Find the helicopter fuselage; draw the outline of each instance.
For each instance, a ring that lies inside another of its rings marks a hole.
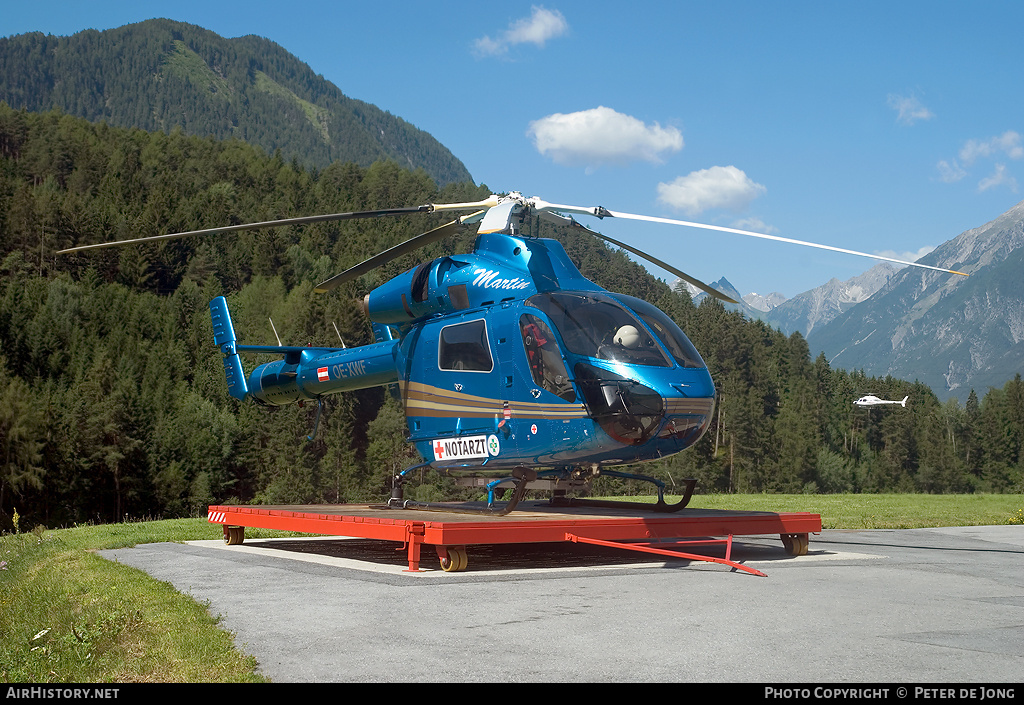
[[[517,229],[530,218],[591,235],[660,267],[719,301],[736,304],[736,300],[658,258],[579,224],[571,215],[655,222],[755,237],[884,260],[966,277],[965,272],[756,232],[587,206],[551,203],[516,191],[465,203],[439,203],[288,218],[76,246],[59,253],[243,230],[420,214],[468,212],[379,253],[317,284],[312,291],[326,294],[412,252],[459,233],[466,225],[479,224],[473,254],[440,257],[408,270],[374,289],[364,298],[364,311],[373,323],[375,343],[355,348],[237,345],[225,298],[219,296],[210,303],[215,343],[221,350],[230,395],[269,406],[318,401],[317,423],[325,396],[385,384],[401,395],[410,439],[425,461],[395,475],[388,506],[408,506],[401,493],[405,476],[423,465],[475,475],[495,470],[508,476],[488,483],[488,513],[494,514],[494,490],[510,480],[516,489],[500,513],[511,511],[534,481],[585,480],[584,467],[595,477],[603,466],[626,465],[671,455],[696,443],[710,425],[716,395],[708,369],[681,329],[657,308],[639,299],[609,292],[585,278],[556,240],[520,236]],[[685,479],[683,499],[673,504],[664,502],[664,482],[625,471],[607,471],[614,476],[651,481],[658,489],[657,511],[676,511],[686,505],[697,480]],[[277,353],[282,359],[259,366],[246,378],[239,353]],[[553,494],[565,500],[566,487],[551,487]]]
[[[230,329],[225,303],[210,303],[232,395],[278,406],[372,386],[397,384],[407,420],[408,437],[428,464],[450,472],[503,473],[514,467],[613,466],[661,458],[688,448],[702,436],[711,420],[715,397],[710,373],[684,333],[662,311],[639,299],[606,291],[583,277],[557,241],[486,232],[480,234],[473,254],[439,258],[411,269],[370,292],[363,305],[374,326],[376,343],[353,348],[292,348],[234,345],[233,336],[217,326],[219,306]],[[245,352],[280,352],[284,359],[258,366],[245,382],[236,353]]]

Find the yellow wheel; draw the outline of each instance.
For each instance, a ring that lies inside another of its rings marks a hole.
[[[227,527],[227,533],[224,538],[225,543],[228,545],[239,545],[243,543],[244,539],[244,527]]]
[[[807,555],[809,548],[809,534],[801,534],[798,536],[799,548],[799,555]]]
[[[808,534],[782,534],[781,537],[785,549],[788,555],[795,556],[802,556],[808,553],[809,538]]]
[[[459,572],[465,570],[468,564],[468,557],[465,547],[447,547],[447,557],[441,557],[440,562],[441,568],[446,572]]]

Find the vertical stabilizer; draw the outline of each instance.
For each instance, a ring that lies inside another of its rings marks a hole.
[[[910,396],[905,396],[901,403],[901,406],[905,408],[906,407],[906,403],[909,397]]]
[[[241,362],[236,349],[236,339],[225,298],[221,295],[210,302],[210,306],[214,335],[214,341],[224,356],[224,366],[229,394],[236,399],[244,399],[248,393],[245,377]]]

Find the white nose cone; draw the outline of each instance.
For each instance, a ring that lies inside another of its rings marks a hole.
[[[640,340],[640,335],[637,329],[631,325],[626,325],[617,330],[613,339],[615,343],[629,349],[633,349],[639,346]]]

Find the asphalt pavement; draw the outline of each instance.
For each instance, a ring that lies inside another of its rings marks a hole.
[[[1013,684],[1021,681],[1024,661],[1024,525],[904,530],[825,531],[811,537],[807,556],[788,557],[778,537],[737,537],[731,558],[766,573],[762,578],[719,564],[687,561],[573,544],[469,547],[469,568],[463,573],[443,573],[425,547],[423,570],[409,573],[405,554],[396,544],[362,539],[247,539],[243,545],[227,546],[221,541],[149,544],[102,552],[103,557],[137,568],[204,603],[235,636],[237,646],[257,659],[261,672],[274,682],[488,683],[529,682],[687,682],[798,684]],[[708,555],[722,556],[722,547],[708,547]]]

